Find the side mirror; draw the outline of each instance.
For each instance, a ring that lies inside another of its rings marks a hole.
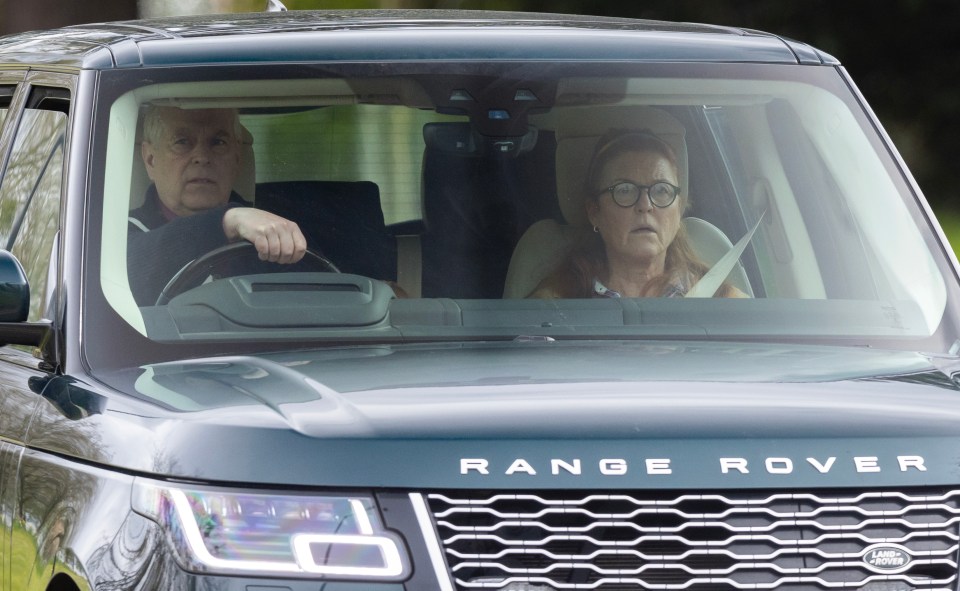
[[[16,257],[6,250],[0,250],[0,322],[24,322],[29,318],[30,292],[28,282],[22,267]]]
[[[50,321],[28,322],[30,301],[30,292],[27,278],[17,258],[6,250],[0,250],[0,346],[11,344],[34,346],[41,346],[48,338],[52,327]]]

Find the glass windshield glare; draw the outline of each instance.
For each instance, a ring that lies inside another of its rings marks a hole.
[[[758,66],[694,67],[554,65],[535,73],[522,65],[434,65],[402,75],[242,79],[134,84],[109,102],[98,274],[107,309],[144,341],[231,349],[229,343],[371,340],[543,337],[562,338],[736,337],[840,339],[949,339],[945,262],[903,177],[834,69]],[[295,223],[308,249],[301,260],[268,264],[256,238],[232,235],[228,220],[251,210]]]

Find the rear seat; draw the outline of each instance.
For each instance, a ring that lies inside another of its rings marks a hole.
[[[422,237],[422,297],[475,298],[501,298],[508,266],[515,244],[533,222],[546,217],[559,218],[560,214],[555,195],[555,142],[551,133],[541,133],[537,145],[532,151],[513,158],[484,158],[454,154],[428,148],[425,152],[422,171],[423,209],[425,232]]]
[[[346,182],[342,181],[288,181],[280,182],[257,183],[256,202],[257,207],[298,222],[308,242],[308,246],[322,253],[343,271],[382,280],[396,281],[397,275],[397,240],[386,228],[382,211],[378,185],[369,181]]]

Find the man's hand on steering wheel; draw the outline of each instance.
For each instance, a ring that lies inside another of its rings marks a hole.
[[[294,263],[302,259],[307,249],[306,239],[295,222],[263,210],[245,207],[236,207],[227,210],[223,218],[223,229],[227,239],[231,241],[245,240],[254,245],[261,260],[285,264]]]

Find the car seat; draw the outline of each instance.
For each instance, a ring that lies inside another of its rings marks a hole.
[[[423,268],[422,273],[422,296],[432,298],[494,299],[501,296],[509,262],[517,242],[531,225],[543,218],[559,216],[553,183],[555,156],[553,133],[541,133],[532,151],[509,158],[481,157],[449,153],[429,147],[425,150],[422,173],[424,233],[421,238]],[[544,172],[551,181],[548,185],[542,182]]]
[[[386,229],[378,185],[370,181],[288,181],[257,184],[257,207],[296,221],[307,240],[308,246],[319,251],[337,265],[342,272],[358,274],[380,280],[396,281],[397,277],[397,239]]]

